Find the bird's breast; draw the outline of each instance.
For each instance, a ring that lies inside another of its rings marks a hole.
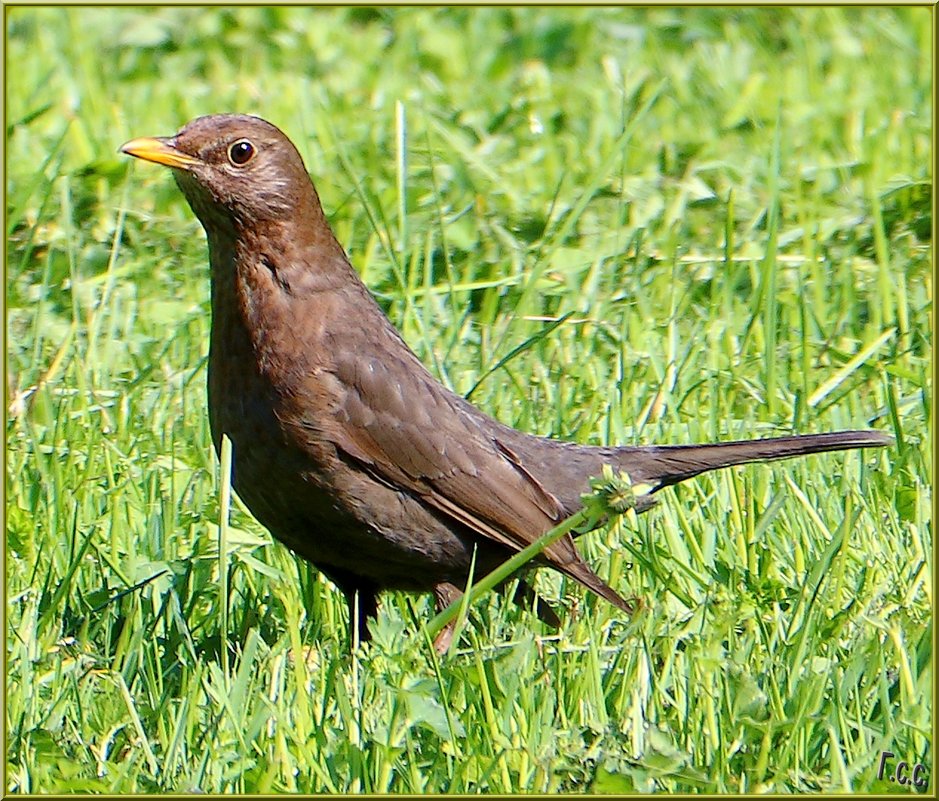
[[[222,275],[213,270],[212,325],[208,372],[208,396],[210,423],[215,447],[219,450],[223,434],[232,439],[234,462],[234,487],[255,515],[270,528],[272,516],[282,525],[284,515],[290,515],[290,494],[301,490],[304,498],[310,498],[314,512],[330,513],[331,502],[319,498],[316,486],[328,473],[331,457],[325,443],[297,443],[292,416],[302,377],[310,375],[310,363],[316,344],[298,327],[290,306],[271,293],[256,292],[234,269]],[[314,416],[319,413],[318,405],[328,406],[328,399],[314,391],[304,396],[304,404]]]
[[[232,296],[223,301],[216,292],[213,297],[213,317],[209,364],[209,408],[213,439],[218,450],[224,433],[233,441],[233,486],[253,514],[274,536],[313,563],[361,573],[373,570],[377,585],[426,590],[436,581],[462,576],[474,555],[471,541],[443,524],[417,501],[372,478],[367,472],[349,467],[337,452],[333,434],[342,386],[334,376],[335,365],[323,370],[319,358],[303,363],[303,381],[287,361],[293,348],[263,338],[286,335],[286,329],[270,325],[249,330],[245,305]],[[304,344],[310,354],[319,347],[315,339]]]

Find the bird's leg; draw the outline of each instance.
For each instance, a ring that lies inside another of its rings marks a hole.
[[[349,610],[350,640],[350,648],[354,651],[360,643],[371,641],[371,634],[369,630],[369,619],[377,618],[377,597],[375,592],[361,587],[356,587],[353,591],[345,593]]]
[[[438,613],[444,610],[452,603],[462,597],[463,591],[450,582],[441,582],[433,587],[436,608]],[[446,653],[449,648],[454,634],[457,618],[455,617],[436,636],[433,643],[435,651],[440,655]]]
[[[518,583],[512,598],[513,602],[528,609],[532,609],[538,618],[547,625],[553,628],[560,628],[561,621],[554,609],[536,593],[532,587],[523,579],[518,579]],[[438,614],[455,601],[462,597],[464,591],[449,582],[443,582],[434,586],[435,603]],[[442,655],[449,649],[455,629],[457,619],[455,618],[438,633],[434,641],[434,647],[438,654]],[[511,578],[499,586],[501,590],[513,578]]]
[[[369,620],[377,617],[377,588],[346,571],[330,566],[319,566],[320,570],[330,579],[345,596],[349,612],[350,650],[354,651],[360,643],[370,641]]]

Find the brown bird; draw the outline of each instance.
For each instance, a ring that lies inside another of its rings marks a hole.
[[[121,147],[124,153],[173,168],[174,178],[207,233],[211,270],[212,327],[208,371],[209,418],[216,451],[227,434],[233,445],[233,486],[254,515],[278,539],[329,577],[348,599],[351,624],[358,595],[358,637],[368,639],[367,618],[377,615],[377,593],[386,589],[433,592],[440,609],[461,595],[476,551],[475,575],[482,576],[579,509],[590,478],[609,465],[655,491],[715,468],[835,450],[888,445],[892,438],[878,431],[854,431],[702,445],[594,447],[532,436],[497,422],[436,381],[396,331],[359,278],[330,227],[299,152],[278,128],[259,118],[240,114],[198,117],[172,137],[134,139]],[[590,569],[568,535],[545,550],[540,563],[559,570],[625,611],[632,606]],[[435,644],[445,650],[452,632],[446,629]],[[647,496],[640,512],[655,501]]]

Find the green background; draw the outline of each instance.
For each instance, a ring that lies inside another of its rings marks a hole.
[[[932,9],[544,9],[6,8],[7,372],[7,790],[15,792],[373,792],[880,791],[899,787],[877,776],[881,752],[932,765],[931,299]],[[875,426],[896,436],[894,448],[725,471],[663,493],[661,506],[635,523],[583,537],[579,547],[612,586],[643,598],[646,609],[632,620],[545,570],[538,588],[572,607],[557,633],[493,593],[472,609],[454,653],[438,662],[420,632],[431,613],[429,599],[386,593],[373,644],[349,655],[342,599],[236,507],[230,556],[219,560],[217,483],[204,403],[209,284],[203,234],[166,171],[118,156],[120,143],[135,136],[171,134],[193,116],[220,111],[255,112],[282,127],[302,152],[341,243],[404,337],[442,381],[505,423],[589,443],[677,443]],[[218,570],[229,571],[223,620]]]

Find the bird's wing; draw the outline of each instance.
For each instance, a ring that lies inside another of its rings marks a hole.
[[[406,348],[375,353],[371,347],[369,354],[333,351],[333,372],[339,388],[332,433],[336,446],[383,482],[409,492],[472,531],[516,551],[528,546],[565,516],[560,501],[546,489],[499,436],[502,427],[438,384]],[[571,536],[565,536],[544,550],[545,556],[553,565],[621,607],[626,603],[600,580],[578,554]]]
[[[562,517],[559,501],[504,451],[482,421],[467,413],[458,400],[415,364],[388,363],[399,355],[386,353],[380,357],[346,352],[335,357],[335,374],[341,386],[341,401],[335,413],[338,421],[337,445],[388,483],[420,495],[475,530],[516,550],[525,547]]]

